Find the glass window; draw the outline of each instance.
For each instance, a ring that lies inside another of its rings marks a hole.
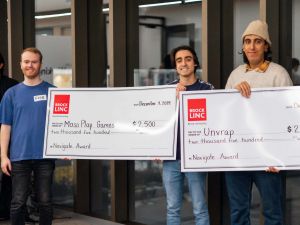
[[[300,21],[300,14],[298,10],[300,9],[300,1],[298,0],[293,0],[292,2],[293,6],[292,9],[292,63],[291,61],[292,69],[292,78],[294,85],[300,85],[300,70],[299,66],[300,54],[300,46],[299,42],[300,34],[299,30],[300,28],[300,23],[297,21]]]
[[[36,20],[36,45],[41,51],[43,55],[43,66],[41,72],[42,79],[54,85],[59,88],[67,88],[72,87],[72,48],[71,15],[71,0],[61,1],[51,1],[35,0]],[[109,219],[111,215],[110,169],[110,165],[109,161],[95,161],[90,162],[90,170],[88,171],[91,180],[90,187],[90,208],[86,210],[91,214],[98,217]],[[56,160],[56,167],[54,176],[53,191],[53,204],[69,208],[74,208],[74,160]],[[106,5],[107,8],[107,1],[105,1]]]
[[[180,45],[189,45],[195,49],[201,62],[201,2],[187,3],[183,4],[179,4],[159,6],[140,5],[139,10],[139,68],[135,69],[134,74],[134,86],[165,85],[177,79],[177,74],[171,64],[170,57],[170,53],[172,49]],[[129,185],[134,188],[134,196],[130,198],[134,200],[134,208],[130,209],[132,217],[129,220],[144,224],[162,225],[166,223],[166,205],[165,192],[162,182],[162,162],[144,161],[135,161],[134,185]],[[183,224],[193,223],[194,219],[190,195],[189,197],[187,183],[184,186],[184,195],[181,216]],[[200,78],[201,73],[201,69],[197,73]]]
[[[63,31],[66,27],[71,28],[71,18],[70,13],[65,16],[59,17],[52,14],[53,18],[48,18],[47,15],[49,15],[48,11],[55,10],[62,10],[62,9],[70,11],[70,2],[64,2],[62,5],[58,4],[42,4],[41,0],[35,0],[36,8],[36,14],[40,15],[36,17],[36,47],[41,50],[43,57],[43,63],[41,71],[41,75],[42,79],[58,87],[72,87],[71,50],[71,35],[63,35]],[[69,160],[56,160],[56,167],[54,176],[53,191],[53,200],[54,204],[72,208],[74,203],[73,198],[74,193],[73,192],[73,161]]]
[[[243,64],[243,61],[241,53],[242,51],[242,42],[241,37],[244,31],[249,23],[250,22],[256,19],[259,19],[259,0],[235,0],[234,3],[234,53],[233,51],[234,57],[234,67],[236,67],[241,64]]]
[[[241,55],[242,49],[242,42],[241,38],[244,31],[250,22],[254,20],[259,19],[259,0],[235,0],[234,3],[234,48],[233,52],[234,56],[234,67],[244,64],[242,54]],[[260,224],[260,214],[261,210],[260,197],[259,193],[254,184],[253,187],[252,192],[251,209],[250,214],[251,224]]]
[[[299,186],[300,182],[300,171],[286,171],[286,197],[285,206],[286,225],[300,224],[300,219],[298,211],[299,208],[300,198]],[[299,24],[300,18],[300,0],[293,0],[292,3],[292,60],[291,64],[292,68],[292,78],[294,85],[300,85],[300,72],[299,68],[300,50],[300,45],[299,41],[300,35],[300,22]]]
[[[105,219],[110,219],[111,217],[111,188],[110,169],[111,169],[110,165],[110,161],[104,160],[93,160],[89,163],[91,163],[91,185],[90,189],[91,213],[94,217],[95,216]]]

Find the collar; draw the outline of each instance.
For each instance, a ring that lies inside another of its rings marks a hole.
[[[260,66],[254,69],[251,68],[249,64],[246,64],[246,68],[245,72],[254,71],[261,73],[263,73],[268,69],[270,62],[270,61],[265,60]]]
[[[189,85],[185,85],[185,87],[191,86],[194,85],[200,81],[198,80],[200,79],[196,78],[196,81],[193,83]],[[178,78],[177,83],[180,83],[180,79],[179,80]]]

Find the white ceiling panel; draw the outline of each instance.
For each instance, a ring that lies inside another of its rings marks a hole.
[[[58,10],[71,8],[71,1],[73,0],[35,0],[35,11],[38,12],[53,11]],[[103,4],[108,4],[109,2],[109,0],[103,0]]]

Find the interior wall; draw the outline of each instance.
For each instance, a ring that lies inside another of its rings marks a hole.
[[[166,21],[166,26],[188,24],[195,23],[195,49],[201,63],[201,26],[202,20],[201,16],[202,14],[202,10],[201,3],[196,4],[177,5],[156,7],[146,8],[140,8],[140,15],[143,15],[165,17]],[[156,31],[148,31],[151,35],[146,34],[145,30],[149,30],[149,28],[140,28],[140,68],[145,69],[152,67],[158,68],[162,59],[160,49],[161,44],[160,37],[155,37],[153,36],[161,32],[156,27]]]
[[[38,49],[40,49],[43,55],[43,61],[41,73],[43,80],[45,80],[51,83],[53,83],[53,70],[56,69],[70,69],[71,67],[71,38],[68,36],[43,36],[37,35],[36,38],[36,45]]]
[[[161,36],[162,32],[160,27],[152,28],[148,28],[144,26],[139,26],[139,34],[140,34],[139,38],[140,42],[139,47],[139,65],[140,69],[160,68],[159,67],[159,66],[161,62]]]
[[[63,16],[61,17],[57,17],[45,19],[36,19],[36,28],[53,27],[59,26],[64,27],[71,27],[71,22],[70,24],[71,18],[70,16]]]

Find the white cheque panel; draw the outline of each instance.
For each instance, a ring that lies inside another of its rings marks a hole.
[[[94,159],[130,159],[151,160],[156,158],[165,159],[176,159],[177,116],[178,117],[176,93],[175,86],[166,85],[168,86],[133,88],[75,88],[65,89],[53,88],[49,89],[49,94],[47,116],[44,143],[44,158],[50,158]]]
[[[223,90],[192,92],[183,92],[180,96],[181,120],[181,146],[182,162],[181,160],[182,171],[224,171],[247,170],[263,170],[270,166],[275,166],[282,170],[295,169],[300,169],[300,87],[286,87],[282,88],[252,89],[251,98],[243,98],[241,94],[234,90]]]

